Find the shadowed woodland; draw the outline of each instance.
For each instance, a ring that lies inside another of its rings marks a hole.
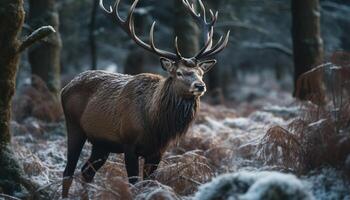
[[[281,1],[277,0],[169,0],[139,0],[132,17],[135,28],[126,34],[129,24],[122,28],[115,17],[105,11],[115,4],[115,0],[103,0],[103,5],[97,0],[0,0],[0,199],[61,199],[63,175],[67,162],[67,110],[74,110],[75,106],[64,109],[61,94],[62,87],[70,88],[78,74],[91,70],[103,70],[107,73],[119,73],[139,76],[144,73],[150,73],[173,77],[183,76],[180,65],[170,66],[159,57],[165,51],[187,58],[204,56],[206,61],[216,59],[216,63],[203,77],[204,95],[200,97],[200,103],[193,121],[183,128],[179,126],[193,118],[186,116],[187,111],[173,117],[168,117],[180,107],[175,104],[159,104],[160,115],[158,131],[182,129],[187,133],[172,140],[167,148],[162,149],[161,160],[152,174],[141,174],[148,160],[138,157],[139,181],[133,184],[129,183],[128,173],[124,163],[128,152],[110,154],[101,169],[95,170],[94,163],[87,162],[94,143],[89,137],[81,152],[67,199],[143,199],[168,200],[179,199],[208,200],[234,199],[241,200],[265,199],[270,200],[280,199],[327,200],[350,199],[350,36],[350,2],[346,0],[310,0],[306,1],[290,0]],[[120,0],[118,10],[123,20],[128,18],[132,5],[136,5],[134,0]],[[96,175],[91,182],[84,179],[84,170],[86,161]],[[162,99],[178,91],[170,86],[157,94]],[[125,112],[116,114],[134,122],[138,113]],[[150,45],[148,51],[132,39],[133,32],[141,40]],[[104,101],[116,100],[116,91],[104,95]],[[91,94],[86,79],[79,91]],[[110,120],[98,118],[90,127],[102,127],[98,124]],[[212,33],[210,24],[217,10],[218,14]],[[115,76],[114,82],[129,80],[126,76]],[[142,86],[130,84],[125,90],[133,91]],[[127,107],[132,99],[123,100],[121,107]],[[220,44],[224,47],[210,56],[210,49],[220,48]],[[80,98],[77,102],[93,99],[94,95]],[[142,110],[150,103],[140,99]],[[147,95],[148,91],[138,90],[138,94]],[[203,15],[207,24],[199,24]],[[157,53],[151,41],[162,51]],[[108,79],[115,75],[105,75],[101,80]],[[104,111],[109,112],[115,106],[108,106]],[[230,30],[230,36],[225,41],[225,35]],[[161,136],[166,137],[171,134],[166,131]],[[166,119],[172,119],[173,123],[166,124]],[[199,58],[196,66],[204,63]],[[185,7],[187,1],[194,7]],[[199,19],[192,16],[200,12]],[[200,72],[204,73],[206,68],[200,67]],[[107,86],[95,90],[105,90]]]

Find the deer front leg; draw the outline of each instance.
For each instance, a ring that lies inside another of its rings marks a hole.
[[[139,164],[138,157],[135,152],[133,147],[124,147],[125,159],[125,165],[127,172],[128,177],[131,184],[135,184],[138,180],[139,174]]]
[[[144,179],[148,179],[150,176],[157,168],[162,156],[161,157],[161,153],[157,153],[157,154],[151,156],[145,157],[145,159],[143,171],[143,175]]]

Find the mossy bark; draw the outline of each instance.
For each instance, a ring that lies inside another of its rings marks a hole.
[[[294,67],[294,80],[295,86],[294,91],[294,95],[300,99],[304,100],[308,99],[313,91],[321,91],[321,85],[319,77],[315,77],[312,86],[300,86],[303,88],[298,88],[298,93],[296,95],[298,78],[304,73],[316,66],[320,64],[323,60],[323,44],[321,36],[320,19],[320,9],[319,0],[307,0],[309,1],[291,0],[292,6],[292,31],[293,45]]]
[[[23,0],[0,0],[0,27],[2,27],[0,30],[0,192],[11,194],[19,190],[20,190],[20,181],[21,171],[19,166],[14,158],[10,148],[9,149],[10,137],[10,132],[9,128],[10,124],[11,102],[15,89],[15,79],[19,62],[19,55],[18,50],[20,43],[18,39],[23,23],[24,19]]]
[[[29,3],[30,7],[29,16],[29,24],[32,29],[36,29],[42,26],[51,25],[56,31],[56,33],[51,35],[45,39],[32,46],[29,50],[29,61],[32,69],[32,73],[40,77],[47,85],[49,89],[53,94],[58,95],[60,88],[60,53],[62,44],[58,30],[59,26],[59,18],[58,13],[55,6],[55,0],[30,0]]]
[[[22,172],[22,168],[21,168],[13,154],[12,150],[8,144],[1,146],[0,155],[0,193],[3,193],[12,195],[17,192],[21,191]]]

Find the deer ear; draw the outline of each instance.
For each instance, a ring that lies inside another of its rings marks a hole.
[[[161,65],[163,69],[164,70],[170,72],[171,72],[175,69],[173,61],[169,59],[162,57],[161,56],[160,61]]]
[[[208,60],[199,62],[198,66],[204,71],[204,73],[208,72],[216,63],[217,61],[213,59],[212,60]]]

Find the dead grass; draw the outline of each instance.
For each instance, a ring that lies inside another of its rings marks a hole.
[[[321,96],[319,91],[310,95],[319,99],[310,99],[312,102],[302,102],[300,109],[303,111],[301,116],[293,121],[286,127],[281,127],[277,126],[269,129],[261,142],[259,146],[259,154],[261,159],[269,164],[273,164],[280,165],[286,168],[291,168],[301,173],[309,171],[326,165],[343,168],[348,155],[350,155],[350,101],[349,94],[350,88],[348,82],[350,75],[349,60],[344,61],[344,58],[337,60],[337,54],[331,58],[338,64],[344,65],[340,66],[330,63],[324,64],[304,74],[300,79],[306,79],[314,76],[318,77],[322,75],[325,88],[321,93],[327,96]],[[343,57],[343,53],[339,54]]]
[[[135,185],[130,185],[127,180],[126,169],[125,171],[123,155],[111,155],[107,162],[98,172],[93,183],[88,184],[84,183],[81,179],[79,167],[77,167],[70,193],[69,199],[101,199],[119,199],[123,200],[134,199],[157,199],[161,200],[166,199],[182,199],[183,196],[191,195],[197,191],[198,186],[209,181],[220,168],[225,159],[224,158],[230,159],[232,152],[230,149],[221,147],[220,141],[212,141],[189,134],[184,140],[176,145],[170,147],[157,170],[153,175],[152,179],[141,181]],[[39,182],[44,183],[42,187],[37,189],[38,192],[43,190],[47,191],[51,199],[59,199],[61,190],[61,170],[55,170],[53,166],[48,165],[48,160],[44,161],[25,147],[21,148],[17,148],[18,155],[23,161],[24,170],[27,175],[31,177],[40,177]],[[64,159],[64,155],[58,155]],[[142,161],[140,167],[142,169]]]
[[[14,98],[13,103],[13,116],[16,121],[20,122],[29,117],[34,117],[43,121],[48,122],[56,122],[62,119],[62,112],[60,103],[57,96],[53,95],[49,90],[46,85],[44,81],[37,76],[33,75],[31,84],[24,85],[19,91]]]
[[[300,144],[296,135],[285,129],[279,126],[274,126],[268,130],[266,134],[263,138],[259,145],[259,152],[260,159],[264,160],[267,164],[274,164],[281,165],[286,168],[296,168],[300,163],[299,157],[300,153]]]
[[[196,150],[194,151],[189,151],[181,155],[169,155],[164,158],[161,163],[154,175],[155,179],[162,183],[171,187],[177,194],[184,195],[188,195],[194,192],[199,185],[208,181],[213,177],[214,173],[213,169],[209,165],[207,158],[203,156],[203,151]]]

